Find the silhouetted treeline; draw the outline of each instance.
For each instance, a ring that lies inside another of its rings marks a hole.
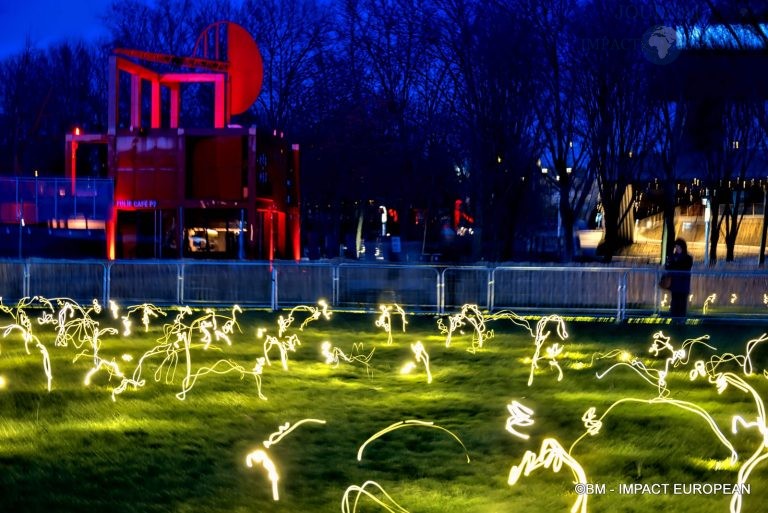
[[[49,48],[29,48],[0,62],[0,170],[7,175],[62,175],[64,133],[77,126],[90,133],[105,130],[107,57],[115,46],[190,56],[197,36],[211,23],[226,18],[246,27],[259,45],[265,65],[262,94],[250,110],[232,122],[278,129],[302,146],[302,204],[307,218],[341,241],[350,212],[371,203],[396,207],[406,219],[416,212],[448,217],[457,198],[474,219],[473,257],[496,261],[526,257],[526,243],[536,234],[559,227],[564,235],[563,260],[575,257],[573,229],[585,224],[599,202],[606,232],[602,250],[608,260],[628,240],[623,228],[643,197],[643,183],[660,183],[664,193],[653,196],[674,234],[674,206],[680,202],[679,182],[697,177],[713,201],[729,205],[721,219],[715,208],[713,223],[728,226],[727,243],[735,244],[741,198],[727,183],[744,181],[762,165],[767,124],[764,90],[730,95],[728,85],[697,97],[690,92],[691,56],[720,48],[764,58],[766,16],[761,4],[744,0],[735,2],[667,0],[653,7],[640,0],[248,0],[158,0],[150,5],[134,0],[111,3],[102,16],[111,38],[97,43],[63,42]],[[207,120],[205,91],[189,91],[183,101],[187,125]],[[668,49],[648,44],[653,35],[677,38]],[[707,28],[722,26],[732,30],[707,32]]]

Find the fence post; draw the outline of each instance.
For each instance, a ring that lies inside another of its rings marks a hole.
[[[111,269],[112,263],[108,262],[103,265],[104,269],[103,286],[103,302],[102,304],[106,307],[108,307],[111,296]]]
[[[22,297],[31,297],[30,287],[30,267],[29,269],[30,263],[25,261],[23,264],[23,270],[22,293]]]
[[[278,291],[277,274],[277,270],[276,266],[271,266],[271,311],[278,311]]]
[[[444,314],[445,310],[445,273],[446,269],[445,268],[441,270],[443,271],[437,270],[436,289],[437,301],[436,310],[438,314]]]
[[[625,321],[626,311],[626,304],[627,282],[627,272],[625,272],[620,275],[619,280],[617,291],[617,305],[616,324]]]
[[[496,268],[488,270],[487,287],[488,287],[487,291],[488,311],[492,313],[494,309],[495,297],[495,276]]]
[[[331,305],[335,307],[338,305],[339,299],[339,282],[340,270],[338,264],[331,264],[332,282],[332,292]]]
[[[184,303],[184,268],[185,264],[180,262],[177,266],[177,300],[178,304],[183,305]]]

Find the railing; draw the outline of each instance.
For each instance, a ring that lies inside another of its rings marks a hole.
[[[287,262],[136,261],[0,260],[0,294],[3,304],[10,305],[22,298],[37,295],[49,298],[65,297],[84,303],[97,299],[106,305],[110,299],[123,304],[145,303],[223,306],[236,305],[277,309],[312,303],[323,297],[335,308],[376,310],[381,303],[397,303],[409,311],[451,313],[470,302],[490,312],[508,309],[522,313],[555,313],[613,318],[620,321],[630,317],[664,315],[669,303],[668,293],[657,286],[662,270],[656,267],[524,266],[454,266]],[[688,317],[703,318],[768,320],[768,273],[761,271],[702,270],[692,270]]]

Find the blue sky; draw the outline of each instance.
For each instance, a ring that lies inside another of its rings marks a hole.
[[[42,48],[61,40],[82,38],[89,40],[104,34],[99,17],[110,4],[110,0],[0,0],[0,60],[23,49],[28,37],[34,46]]]

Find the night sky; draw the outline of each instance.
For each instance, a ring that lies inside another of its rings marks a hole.
[[[1,0],[0,6],[0,60],[23,49],[28,38],[34,47],[44,48],[57,41],[83,38],[87,40],[95,39],[104,34],[99,17],[109,5],[108,0],[25,0]]]

